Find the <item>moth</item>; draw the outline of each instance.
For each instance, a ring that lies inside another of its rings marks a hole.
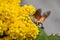
[[[41,9],[37,9],[35,13],[36,14],[30,15],[32,21],[37,25],[43,29],[44,29],[43,24],[43,23],[48,16],[50,15],[51,11],[47,11],[42,14],[42,10]]]

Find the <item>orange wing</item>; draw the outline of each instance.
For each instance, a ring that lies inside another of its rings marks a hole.
[[[51,11],[47,11],[46,13],[45,11],[40,19],[40,21],[42,24],[49,15],[50,15]]]

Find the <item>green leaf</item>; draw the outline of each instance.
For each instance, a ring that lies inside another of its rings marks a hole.
[[[40,32],[41,33],[37,36],[36,40],[48,40],[47,34],[43,31],[45,30],[38,27]]]
[[[45,33],[44,29],[42,29],[38,27],[38,28],[40,32],[41,33],[37,36],[36,40],[60,40],[60,36],[54,35],[56,36],[51,35],[49,36]]]
[[[60,40],[60,36],[56,36],[50,35],[52,36],[48,36],[48,39],[51,40]]]

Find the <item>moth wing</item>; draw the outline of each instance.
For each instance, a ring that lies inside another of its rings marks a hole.
[[[46,13],[45,11],[40,19],[40,22],[42,22],[42,24],[49,15],[50,15],[51,11],[47,11]]]
[[[37,9],[35,13],[34,15],[33,13],[34,18],[37,20],[39,20],[41,17],[41,9]]]

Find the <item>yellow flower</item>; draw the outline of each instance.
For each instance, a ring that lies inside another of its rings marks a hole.
[[[31,5],[26,5],[20,6],[20,4],[18,4],[22,1],[20,0],[0,0],[0,34],[4,35],[3,34],[4,31],[7,36],[8,34],[8,37],[4,37],[3,39],[5,40],[9,40],[16,39],[18,40],[18,38],[22,40],[24,39],[29,40],[30,39],[31,40],[36,38],[39,33],[38,27],[34,24],[30,18],[29,14],[30,16],[30,14],[34,14],[35,10],[35,8]],[[12,38],[11,39],[11,37],[12,37]],[[29,37],[30,37],[30,38],[29,39]]]

